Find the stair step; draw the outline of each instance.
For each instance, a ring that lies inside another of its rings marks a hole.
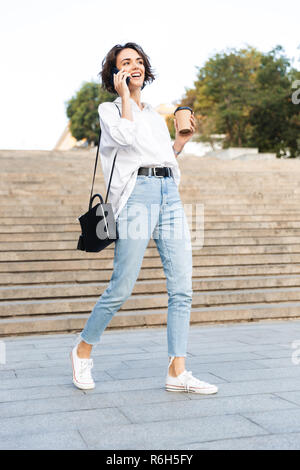
[[[84,270],[96,269],[107,270],[112,270],[113,266],[113,259],[101,258],[96,259],[65,260],[55,261],[43,261],[17,262],[13,261],[4,263],[0,263],[0,273],[37,272],[49,271]],[[294,253],[286,254],[263,254],[253,255],[249,254],[241,255],[227,255],[226,257],[217,255],[201,256],[193,255],[193,265],[195,269],[199,267],[220,267],[221,270],[224,267],[238,266],[247,265],[265,265],[269,266],[281,264],[285,265],[289,264],[296,265],[300,262],[300,254]],[[144,257],[141,269],[162,267],[160,256],[154,257]]]
[[[300,318],[300,302],[290,302],[285,304],[276,303],[272,304],[256,304],[220,307],[192,308],[191,311],[190,324],[197,324],[217,323],[262,320]],[[12,335],[17,335],[66,332],[72,333],[77,332],[82,330],[90,314],[70,314],[68,315],[52,315],[32,317],[0,319],[0,327],[1,337]],[[107,330],[115,328],[127,328],[151,326],[165,326],[167,322],[167,309],[160,309],[158,310],[152,310],[138,311],[134,313],[126,312],[119,312],[115,314],[108,326]]]
[[[292,288],[262,289],[257,289],[238,291],[226,291],[226,290],[207,293],[194,291],[192,307],[197,307],[214,306],[221,305],[223,306],[232,305],[250,304],[279,302],[284,305],[287,302],[300,301],[300,288]],[[27,300],[19,301],[6,301],[0,302],[0,317],[30,316],[52,314],[81,313],[90,313],[97,300],[101,293],[96,297],[86,297],[62,299]],[[121,307],[120,311],[132,311],[159,308],[167,308],[168,304],[168,297],[166,292],[161,294],[154,294],[132,295]]]
[[[21,262],[30,261],[67,260],[95,259],[95,255],[107,260],[114,258],[114,249],[105,249],[99,254],[82,252],[79,250],[59,249],[61,250],[46,250],[24,251],[20,250],[10,251],[0,251],[0,262]],[[240,246],[238,250],[240,255],[271,254],[291,254],[300,253],[300,244],[288,245],[270,245],[262,246],[258,245],[252,246]],[[236,246],[225,245],[223,246],[205,246],[201,248],[194,247],[193,252],[193,256],[209,256],[224,255],[226,256],[235,254],[237,250]],[[147,247],[144,258],[159,258],[159,253],[156,247]]]
[[[0,284],[5,285],[35,284],[61,282],[94,282],[109,281],[111,277],[111,270],[102,271],[102,269],[96,270],[88,269],[90,270],[56,271],[49,271],[0,273]],[[246,276],[286,274],[300,274],[300,264],[275,264],[273,265],[258,265],[230,266],[214,267],[216,266],[193,267],[193,277],[201,277],[205,276],[208,278],[223,276]],[[162,266],[161,268],[145,268],[140,271],[138,280],[148,280],[161,279],[165,278]]]
[[[286,236],[268,237],[257,238],[247,237],[240,237],[236,238],[230,237],[217,238],[204,236],[203,247],[213,247],[223,249],[225,246],[229,248],[236,249],[237,246],[240,251],[246,245],[252,248],[260,246],[265,247],[275,245],[276,247],[280,246],[287,247],[291,246],[292,253],[293,251],[293,247],[297,247],[299,243],[299,237]],[[33,252],[49,250],[54,251],[60,251],[71,250],[75,253],[80,252],[77,248],[77,240],[61,241],[19,241],[1,242],[0,247],[0,252],[17,252],[24,251]],[[104,251],[112,254],[115,246],[113,245],[108,247],[100,254],[92,254],[93,258],[96,256],[105,256]],[[150,240],[148,246],[149,248],[156,247],[154,240]],[[90,256],[90,254],[84,252],[84,256],[86,257]],[[195,243],[195,239],[192,235],[192,243]]]
[[[205,219],[204,222],[204,229],[209,232],[220,231],[235,234],[235,231],[242,231],[245,229],[258,231],[263,229],[268,230],[280,230],[284,229],[289,230],[300,230],[300,221],[274,221],[264,222],[260,221],[248,222],[239,221],[221,222],[216,221],[214,222],[210,222]],[[80,231],[79,223],[72,224],[38,224],[16,225],[16,224],[0,226],[0,234],[27,234],[50,233],[75,233],[79,235]],[[203,222],[200,219],[197,223],[195,222],[189,224],[190,229],[193,230],[203,226]]]
[[[108,282],[83,282],[81,283],[66,283],[44,284],[36,284],[0,287],[0,297],[1,301],[29,299],[45,299],[77,297],[100,296],[108,286]],[[244,292],[247,288],[251,293],[251,289],[268,288],[300,287],[300,275],[281,275],[277,276],[247,276],[205,278],[193,278],[193,291],[208,293],[217,291],[221,295],[223,291],[231,290],[237,292]],[[133,288],[132,295],[139,294],[154,294],[166,292],[166,279],[156,280],[138,280]]]
[[[205,211],[205,222],[249,222],[253,223],[258,222],[264,222],[268,221],[273,222],[291,221],[300,222],[300,209],[298,214],[276,214],[252,215],[248,214],[242,215],[238,215],[234,214],[230,215],[221,214],[217,212],[215,214]],[[51,223],[57,225],[72,224],[76,223],[78,227],[78,222],[76,217],[56,215],[58,216],[41,217],[35,216],[29,217],[0,217],[0,227],[15,225],[13,226],[22,225],[35,225],[39,224],[46,225]],[[195,208],[194,210],[194,216],[195,214]]]
[[[248,237],[267,238],[276,236],[280,237],[287,236],[291,237],[292,236],[299,237],[300,233],[300,228],[292,228],[258,229],[256,228],[244,230],[240,229],[226,230],[222,229],[218,230],[210,229],[205,229],[205,238],[219,238],[230,237],[235,240],[241,237]],[[78,238],[81,232],[78,228],[76,231],[62,232],[43,232],[17,233],[10,233],[9,236],[10,242],[33,241],[31,242],[38,241],[74,241],[74,248],[76,250]],[[8,234],[4,233],[0,233],[0,242],[7,242]],[[196,236],[195,232],[191,231],[191,236]]]

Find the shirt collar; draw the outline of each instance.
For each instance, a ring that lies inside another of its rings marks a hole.
[[[133,104],[136,108],[137,110],[142,111],[134,100],[130,97],[130,99]],[[144,103],[144,109],[142,110],[148,109],[146,108],[150,108],[151,105],[148,103],[142,102],[143,105]],[[119,96],[113,101],[116,102],[121,103],[122,100],[120,96]]]

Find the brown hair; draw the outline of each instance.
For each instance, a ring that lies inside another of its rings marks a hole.
[[[130,48],[136,50],[140,54],[143,59],[145,70],[145,77],[143,85],[140,89],[143,89],[147,83],[151,83],[155,80],[155,76],[151,67],[150,63],[149,58],[145,53],[141,47],[137,44],[133,42],[129,42],[124,45],[117,44],[111,49],[105,57],[102,62],[102,69],[98,74],[101,78],[102,85],[108,92],[113,93],[117,93],[114,87],[112,75],[112,68],[116,66],[116,58],[120,51],[126,48]]]

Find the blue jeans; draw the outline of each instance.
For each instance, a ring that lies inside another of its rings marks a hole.
[[[113,273],[108,286],[96,303],[80,336],[86,343],[94,345],[100,341],[100,337],[114,315],[131,294],[139,274],[145,252],[150,238],[154,239],[161,258],[167,282],[168,302],[167,329],[168,351],[169,356],[186,356],[192,297],[192,253],[190,231],[184,210],[176,184],[172,176],[164,177],[137,175],[136,183],[132,192],[116,220],[119,236],[115,243]]]

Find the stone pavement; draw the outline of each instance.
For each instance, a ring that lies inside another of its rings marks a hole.
[[[300,365],[297,360],[300,355],[300,320],[190,326],[187,367],[198,378],[219,385],[218,395],[202,396],[191,394],[165,392],[164,386],[167,364],[167,350],[166,327],[156,328],[110,331],[105,331],[99,344],[93,351],[94,365],[93,374],[97,388],[86,392],[76,389],[72,383],[69,352],[76,335],[69,334],[2,338],[6,347],[6,364],[0,366],[0,449],[166,449],[170,450],[221,449],[300,449]]]

